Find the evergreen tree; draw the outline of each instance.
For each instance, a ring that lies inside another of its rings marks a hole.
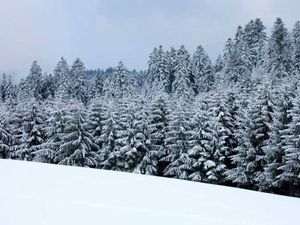
[[[233,43],[230,38],[225,47],[226,48],[224,57],[226,58],[224,69],[224,80],[230,84],[234,83],[241,83],[246,86],[249,81],[250,77],[250,71],[248,67],[247,66],[248,62],[247,60],[245,48],[244,33],[244,29],[240,26],[239,26],[236,33],[235,38]]]
[[[292,118],[292,120],[288,127],[287,131],[285,134],[284,139],[286,143],[286,146],[284,146],[284,152],[283,165],[277,169],[284,171],[276,178],[280,178],[278,180],[283,183],[282,186],[287,193],[293,195],[300,196],[299,188],[300,186],[300,176],[299,178],[300,168],[299,143],[300,143],[299,139],[300,129],[299,124],[300,126],[300,106],[299,95],[297,95],[293,102],[293,108],[289,112],[289,114]]]
[[[256,18],[258,19],[252,20],[247,24],[245,26],[243,39],[245,43],[245,57],[247,58],[246,62],[248,63],[247,67],[252,71],[254,70],[252,69],[258,68],[262,66],[264,62],[264,50],[266,43],[267,38],[265,30],[266,29],[261,20],[262,19]]]
[[[61,57],[60,61],[59,61],[54,70],[53,75],[54,83],[56,88],[56,92],[59,90],[63,91],[66,93],[72,91],[71,86],[70,70],[66,60],[62,57]]]
[[[24,82],[24,84],[21,90],[27,98],[34,98],[39,101],[43,99],[42,96],[42,92],[43,76],[41,67],[38,65],[37,61],[34,61],[30,69],[30,73],[29,74]]]
[[[103,101],[99,99],[94,99],[91,105],[88,116],[89,118],[88,125],[88,129],[89,131],[92,135],[95,141],[95,143],[99,146],[99,150],[103,148],[104,141],[102,136],[104,131],[105,122],[107,118],[107,113],[106,102]]]
[[[172,93],[174,92],[173,87],[173,83],[175,79],[175,73],[178,62],[178,58],[177,55],[178,51],[172,47],[171,47],[170,51],[168,51],[166,52],[167,70],[169,74],[169,76],[168,81],[169,79],[168,89],[167,93]]]
[[[232,39],[230,37],[226,42],[224,47],[222,60],[220,63],[220,68],[222,68],[222,70],[220,72],[219,79],[219,83],[225,84],[227,82],[228,84],[228,80],[230,80],[228,75],[225,75],[228,74],[228,71],[230,71],[230,67],[229,69],[227,68],[232,66],[230,64],[232,60],[231,59],[233,55],[234,51],[234,43]]]
[[[62,145],[60,145],[56,155],[55,161],[56,161],[60,164],[68,165],[72,165],[84,167],[97,167],[98,163],[98,156],[97,152],[99,149],[95,143],[94,138],[87,128],[87,119],[85,113],[79,109],[73,109],[67,117],[66,126],[62,135]]]
[[[286,132],[287,127],[291,121],[291,116],[288,111],[291,110],[292,106],[291,92],[287,89],[281,89],[276,88],[279,89],[272,95],[277,97],[272,99],[272,106],[273,112],[271,112],[272,120],[270,124],[269,123],[270,130],[269,134],[270,138],[266,142],[265,146],[262,147],[265,156],[266,165],[263,172],[258,176],[259,186],[260,190],[265,190],[273,192],[277,192],[281,188],[283,184],[279,178],[283,171],[280,168],[284,165],[285,159],[284,150],[286,147],[287,143],[284,138]]]
[[[118,161],[119,156],[120,158],[120,154],[118,150],[119,148],[117,141],[117,127],[114,116],[110,113],[107,120],[105,122],[104,131],[102,135],[102,139],[104,140],[104,143],[102,148],[98,154],[99,154],[101,163],[100,166],[105,169],[116,170],[122,170],[122,165]]]
[[[45,140],[45,113],[42,111],[41,106],[33,105],[30,114],[25,119],[27,123],[26,122],[25,130],[27,133],[26,148],[26,152],[20,151],[22,158],[25,152],[25,155],[29,154],[32,155],[27,157],[33,159],[35,156],[35,152],[39,147],[39,146],[43,144]]]
[[[218,129],[214,132],[219,136],[220,140],[219,146],[220,148],[220,154],[222,154],[224,158],[224,163],[228,169],[230,168],[232,163],[230,157],[233,153],[237,142],[234,131],[235,126],[235,122],[233,112],[233,106],[229,104],[228,96],[221,92],[210,98],[209,103],[209,116],[212,121],[213,129]]]
[[[107,79],[106,78],[105,91],[104,89],[106,97],[121,98],[131,96],[132,92],[133,81],[129,75],[128,71],[122,62],[119,62],[119,63],[113,75]]]
[[[86,70],[84,65],[82,61],[78,58],[74,61],[74,62],[70,70],[70,80],[71,96],[76,99],[82,101],[83,103],[87,103],[88,99],[87,92],[87,85],[85,77],[86,77]]]
[[[218,175],[219,171],[222,171],[224,166],[221,163],[221,167],[217,165],[218,159],[215,158],[217,155],[215,151],[216,143],[214,134],[214,130],[210,122],[209,117],[206,112],[199,109],[198,113],[193,117],[193,121],[194,131],[192,135],[192,148],[188,150],[188,154],[191,159],[191,173],[188,178],[194,181],[210,182],[214,183],[218,181]]]
[[[10,133],[12,134],[13,140],[12,144],[9,150],[8,157],[14,159],[21,159],[17,153],[21,150],[26,148],[26,140],[25,142],[26,133],[24,128],[26,113],[27,109],[29,112],[29,108],[25,101],[23,104],[19,103],[16,108],[12,111],[11,115],[8,119],[8,125]]]
[[[99,153],[100,156],[101,166],[105,169],[121,171],[124,171],[126,166],[125,163],[126,157],[124,149],[122,149],[126,144],[129,137],[127,137],[128,121],[128,111],[126,102],[117,101],[116,104],[110,106],[107,119],[106,119],[102,137],[104,141],[103,147]]]
[[[37,146],[35,153],[35,160],[40,162],[49,163],[57,163],[55,158],[60,146],[63,144],[62,138],[64,134],[67,121],[68,110],[73,102],[71,100],[70,104],[59,102],[53,102],[53,104],[46,105],[48,110],[47,115],[47,126],[45,129],[46,139],[41,145]]]
[[[136,146],[137,150],[140,154],[139,155],[138,163],[134,171],[138,173],[144,174],[155,175],[158,173],[158,165],[160,156],[160,152],[156,148],[152,148],[151,131],[150,125],[151,123],[150,111],[148,106],[144,99],[139,99],[136,112],[135,118],[136,116],[136,125],[135,123],[136,131],[136,142],[137,140]]]
[[[169,106],[168,101],[166,96],[157,96],[157,98],[153,100],[150,104],[149,125],[150,137],[151,145],[150,150],[156,152],[153,156],[157,156],[159,159],[157,166],[157,174],[162,176],[166,166],[166,163],[160,160],[163,156],[166,156],[167,152],[167,150],[165,144],[166,135],[168,123],[168,117],[170,113],[169,110]]]
[[[102,96],[103,92],[103,83],[104,81],[102,73],[100,69],[97,69],[96,72],[96,74],[94,82],[94,88],[93,92],[94,96],[92,97],[98,97]]]
[[[191,147],[191,127],[189,109],[182,100],[177,102],[176,110],[171,113],[169,117],[169,123],[167,127],[166,137],[165,141],[165,145],[167,150],[167,154],[162,160],[169,163],[165,170],[164,175],[181,179],[187,179],[190,174],[191,170],[191,160],[188,154],[188,151]]]
[[[292,49],[292,45],[291,41],[290,36],[283,22],[280,18],[277,18],[273,28],[272,33],[269,39],[268,43],[267,50],[266,68],[267,72],[271,74],[273,81],[275,81],[281,78],[289,75],[293,72]]]
[[[232,156],[233,163],[237,166],[236,167],[226,172],[227,179],[231,180],[239,186],[246,187],[254,189],[258,189],[258,178],[264,170],[266,163],[265,158],[265,154],[263,150],[264,146],[267,144],[270,137],[270,125],[272,122],[272,115],[273,109],[269,90],[267,86],[263,86],[265,87],[260,88],[259,93],[256,99],[251,104],[249,108],[246,113],[243,128],[238,131],[242,134],[242,141],[241,139],[240,144],[236,149],[236,154]]]
[[[47,99],[48,98],[53,98],[55,95],[56,86],[55,85],[54,78],[51,73],[50,75],[45,74],[44,77],[42,84],[41,91],[41,96],[43,100]]]
[[[10,158],[15,158],[24,160],[28,161],[32,161],[35,155],[35,151],[37,150],[38,146],[44,142],[44,131],[45,119],[40,107],[32,102],[29,102],[19,106],[15,111],[13,115],[9,121],[10,125],[10,129],[13,136],[13,140],[14,140],[10,149]]]
[[[195,93],[194,91],[195,79],[192,73],[191,68],[190,60],[190,56],[188,52],[183,45],[178,51],[177,58],[178,56],[177,67],[176,65],[174,76],[175,74],[175,79],[172,85],[172,88],[174,96],[178,97],[182,97],[189,98],[193,97]]]
[[[129,103],[126,108],[119,117],[119,121],[123,123],[122,130],[119,131],[119,142],[122,143],[121,152],[125,155],[124,162],[124,167],[125,171],[129,171],[130,172],[134,171],[137,165],[140,161],[145,153],[146,149],[142,147],[144,147],[141,139],[144,138],[141,130],[139,130],[138,124],[138,120],[137,116],[136,111],[138,111],[136,100],[131,102],[129,98],[130,105]]]
[[[1,102],[5,102],[7,97],[7,89],[8,87],[6,74],[4,72],[3,74],[0,86],[0,100]]]
[[[297,21],[294,26],[292,33],[293,51],[294,55],[293,53],[294,60],[293,60],[296,72],[296,73],[300,74],[300,21]]]
[[[223,59],[221,55],[218,55],[218,56],[215,63],[214,70],[215,73],[218,73],[222,71],[224,67],[224,63]]]
[[[193,56],[192,61],[192,73],[194,74],[195,78],[195,88],[196,88],[195,92],[198,93],[200,92],[212,90],[215,81],[214,79],[213,68],[210,60],[203,47],[201,46],[202,45],[198,46]]]
[[[151,53],[150,58],[148,62],[147,80],[149,84],[151,93],[159,92],[163,91],[167,93],[169,93],[169,88],[170,82],[169,77],[168,64],[167,60],[166,55],[161,45],[157,48],[154,48],[153,52]]]
[[[9,157],[9,153],[10,147],[11,146],[13,142],[13,138],[9,131],[7,124],[7,115],[1,115],[0,130],[0,158],[7,158]]]
[[[9,74],[8,81],[6,91],[6,104],[7,104],[11,107],[13,107],[15,104],[17,96],[16,89],[16,85],[15,87],[12,83],[11,77]]]

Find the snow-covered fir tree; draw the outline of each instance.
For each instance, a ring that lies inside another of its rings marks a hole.
[[[9,121],[11,133],[13,136],[13,142],[9,153],[10,157],[24,160],[29,161],[33,160],[37,147],[43,143],[45,139],[44,129],[45,123],[45,118],[40,105],[34,104],[34,102],[28,102],[30,103],[19,104],[20,107],[17,107],[14,112],[14,113]]]
[[[266,52],[266,61],[265,63],[267,72],[271,75],[273,81],[275,81],[280,78],[285,77],[292,73],[294,67],[292,57],[292,44],[290,35],[281,18],[277,18],[277,19],[273,27],[271,35],[268,41],[268,44]]]
[[[70,70],[70,80],[71,96],[76,99],[82,101],[83,103],[87,103],[88,99],[87,87],[87,83],[85,78],[86,74],[86,70],[84,65],[82,61],[78,58],[73,62],[73,64]]]
[[[215,63],[214,67],[214,71],[215,73],[219,73],[223,70],[224,66],[224,61],[221,55],[218,55],[218,56]]]
[[[93,97],[98,97],[102,96],[103,92],[103,90],[104,80],[103,75],[100,69],[97,69],[96,71],[96,75],[95,75],[93,88],[92,93],[93,91]]]
[[[108,114],[105,124],[102,136],[104,143],[102,148],[99,153],[100,157],[100,165],[105,169],[121,171],[125,171],[125,159],[126,155],[122,148],[125,146],[129,137],[126,136],[127,132],[128,124],[127,117],[128,119],[128,113],[127,104],[119,100],[116,104],[109,103]]]
[[[272,120],[269,125],[270,129],[269,135],[270,137],[267,141],[265,145],[262,149],[264,151],[264,155],[266,163],[264,170],[258,177],[259,184],[259,188],[263,190],[274,191],[279,188],[281,188],[283,184],[279,176],[284,172],[280,168],[284,165],[285,161],[285,149],[287,145],[287,142],[285,137],[288,132],[287,129],[290,123],[292,118],[289,112],[292,108],[293,93],[285,86],[275,88],[276,92],[271,95],[278,97],[272,99],[272,113],[271,111]]]
[[[266,44],[267,36],[265,30],[266,29],[261,20],[262,19],[256,18],[258,19],[252,20],[247,24],[245,25],[243,38],[245,46],[245,55],[248,69],[252,71],[259,68],[263,65],[264,61],[264,49]]]
[[[299,150],[300,142],[299,136],[300,132],[300,109],[299,92],[293,101],[293,108],[289,112],[290,117],[291,115],[292,121],[288,126],[287,131],[284,136],[285,143],[284,150],[284,154],[283,161],[278,169],[283,172],[275,178],[279,178],[275,184],[281,184],[283,189],[283,193],[293,193],[299,196],[300,179],[299,175],[300,171],[300,154]]]
[[[51,163],[57,163],[56,158],[57,151],[58,151],[60,146],[63,144],[62,137],[64,135],[67,119],[68,111],[71,105],[67,104],[67,103],[62,101],[60,98],[59,101],[54,101],[44,106],[47,108],[47,122],[46,120],[47,126],[45,129],[46,141],[40,145],[36,147],[35,156],[35,160],[40,162]]]
[[[225,80],[229,81],[228,84],[234,84],[238,83],[243,85],[247,85],[249,82],[250,77],[251,73],[250,68],[246,66],[249,64],[248,59],[246,56],[246,51],[245,49],[246,47],[244,39],[244,31],[243,27],[239,26],[236,32],[236,34],[234,40],[229,39],[225,47],[225,51],[224,55],[225,61],[225,65],[223,69],[224,77]]]
[[[168,72],[169,70],[169,79],[168,92],[166,93],[172,93],[173,91],[173,86],[172,86],[175,79],[175,73],[178,62],[178,58],[177,56],[178,50],[174,49],[176,48],[171,47],[170,51],[166,51],[167,69]]]
[[[204,49],[201,45],[199,45],[196,50],[192,58],[192,73],[194,74],[195,80],[195,92],[198,93],[205,91],[209,91],[213,89],[214,87],[214,83],[215,81],[213,71],[213,67],[211,61],[206,53]]]
[[[142,127],[139,126],[139,122],[140,118],[137,117],[141,116],[135,112],[139,112],[143,113],[143,108],[138,108],[138,103],[139,99],[132,100],[134,99],[129,98],[129,103],[124,106],[120,112],[118,120],[121,126],[118,133],[119,133],[118,141],[121,146],[120,150],[122,155],[126,158],[123,159],[124,170],[130,172],[134,171],[140,161],[145,154],[147,150],[147,146],[143,144],[143,139],[147,134],[143,134]]]
[[[25,98],[34,98],[37,100],[42,100],[42,93],[43,75],[42,70],[40,66],[38,64],[35,60],[31,66],[29,74],[23,82],[23,86],[21,90],[22,94],[24,97]]]
[[[168,97],[165,95],[160,95],[162,96],[157,96],[157,98],[153,100],[148,104],[150,104],[149,109],[150,113],[149,114],[149,126],[151,146],[149,150],[157,152],[152,156],[158,156],[157,173],[157,174],[162,175],[163,175],[164,169],[166,165],[166,163],[160,160],[163,157],[167,155],[167,149],[165,145],[165,143],[167,128],[169,122],[168,118],[170,113],[170,106]]]
[[[158,165],[161,154],[159,150],[155,148],[153,148],[151,136],[151,126],[150,128],[151,123],[150,110],[145,99],[141,98],[137,103],[136,113],[135,114],[136,120],[135,124],[136,134],[136,147],[140,157],[134,171],[135,172],[143,174],[156,175],[158,172]]]
[[[65,93],[69,93],[67,92],[71,91],[71,86],[70,71],[69,66],[66,60],[65,60],[62,56],[60,60],[57,64],[55,68],[53,73],[55,86],[57,93],[57,90],[64,91]]]
[[[258,177],[264,172],[264,168],[266,165],[266,161],[265,157],[264,148],[268,142],[270,137],[270,125],[272,122],[273,104],[271,100],[270,91],[268,85],[263,85],[260,89],[258,95],[254,101],[250,104],[249,108],[246,112],[244,123],[242,128],[238,131],[242,133],[242,141],[241,139],[240,144],[236,149],[236,153],[232,157],[233,162],[236,167],[226,172],[227,179],[231,180],[239,186],[244,187],[258,188],[257,184],[258,182]]]
[[[133,81],[129,74],[129,73],[127,69],[124,65],[122,61],[120,61],[114,73],[111,77],[109,77],[106,79],[104,92],[107,97],[114,98],[120,98],[127,97],[131,95],[133,90]]]
[[[7,97],[7,89],[8,85],[7,81],[7,77],[5,73],[3,73],[2,78],[0,85],[0,100],[1,102],[5,102]]]
[[[295,68],[295,73],[300,74],[300,21],[297,21],[294,26],[293,31],[292,29],[292,34],[293,52],[293,56],[294,60],[293,61]]]
[[[120,154],[118,150],[119,148],[117,141],[117,127],[114,116],[110,113],[109,112],[108,118],[105,122],[105,124],[104,131],[102,135],[102,140],[103,138],[104,142],[103,146],[98,153],[100,158],[100,164],[101,168],[113,170],[121,170],[122,166],[121,165],[119,166],[117,162]]]
[[[165,170],[164,175],[167,176],[183,179],[188,179],[191,171],[191,160],[188,154],[188,152],[191,147],[191,127],[190,114],[190,110],[183,100],[177,102],[176,109],[170,114],[168,119],[169,123],[166,129],[167,129],[165,141],[165,146],[167,150],[167,155],[161,160],[169,163]]]
[[[8,156],[9,149],[11,142],[11,135],[5,130],[1,128],[0,129],[0,158],[7,158]]]
[[[88,112],[88,118],[89,118],[87,126],[90,133],[92,134],[96,144],[98,145],[99,149],[102,149],[104,141],[102,136],[104,131],[105,121],[107,118],[107,113],[106,102],[98,98],[97,98],[92,101],[92,103]]]
[[[168,62],[167,58],[162,46],[157,47],[159,48],[154,48],[153,52],[150,54],[150,58],[148,62],[147,81],[147,85],[149,85],[149,90],[150,88],[151,93],[161,92],[162,91],[168,93],[169,93],[170,79],[170,74],[168,66]]]
[[[97,152],[99,149],[98,145],[95,143],[94,138],[87,128],[88,119],[85,112],[80,108],[76,107],[72,109],[66,117],[66,126],[63,133],[61,137],[62,143],[57,151],[55,160],[60,164],[69,165],[74,165],[84,167],[97,167],[98,163],[98,156]]]
[[[215,150],[214,131],[209,120],[208,112],[199,109],[198,113],[193,117],[193,124],[194,128],[191,139],[192,139],[192,147],[189,149],[188,154],[190,158],[191,170],[189,177],[192,181],[213,182],[218,182],[218,172],[223,170],[224,165],[219,166],[216,162],[215,157]]]
[[[177,65],[176,65],[174,74],[175,78],[173,83],[172,84],[172,91],[174,95],[175,96],[179,98],[182,97],[186,98],[190,98],[194,96],[195,94],[195,79],[193,74],[192,73],[190,58],[190,56],[188,52],[183,45],[177,52],[178,61],[177,59]]]

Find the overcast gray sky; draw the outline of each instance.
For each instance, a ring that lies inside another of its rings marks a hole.
[[[220,53],[227,38],[233,35],[238,25],[243,25],[251,19],[258,17],[262,18],[266,26],[270,28],[277,17],[281,17],[290,29],[299,18],[300,0],[294,0],[148,0],[17,0],[0,0],[0,72],[16,73],[18,77],[25,77],[33,60],[38,60],[44,71],[51,72],[61,56],[65,57],[71,65],[75,57],[80,57],[84,62],[87,68],[105,68],[109,66],[115,66],[119,60],[123,60],[128,68],[145,69],[148,57],[154,46],[163,45],[166,49],[171,46],[178,47],[183,44],[192,52],[198,44],[202,44],[213,60]]]

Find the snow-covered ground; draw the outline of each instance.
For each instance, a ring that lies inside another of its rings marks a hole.
[[[299,224],[300,199],[237,189],[220,186],[197,183],[171,179],[92,169],[42,164],[38,163],[6,160],[0,160],[0,169],[1,173],[0,184],[0,225],[57,225],[64,224],[81,225],[86,224],[159,225],[205,225],[276,225]]]

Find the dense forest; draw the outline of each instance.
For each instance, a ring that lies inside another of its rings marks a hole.
[[[252,20],[244,26],[239,26],[233,38],[229,38],[225,44],[223,52],[213,64],[202,46],[198,46],[192,56],[183,45],[178,49],[173,48],[166,50],[161,46],[155,47],[149,57],[147,71],[129,71],[121,61],[116,67],[103,70],[87,70],[82,61],[78,57],[70,67],[64,57],[59,61],[52,74],[45,74],[36,61],[32,64],[28,75],[17,84],[11,82],[10,76],[4,74],[0,84],[0,158],[5,158],[130,172],[225,185],[300,197],[300,91],[298,87],[300,79],[300,22],[296,22],[292,30],[288,30],[280,17],[275,21],[269,36],[261,19]]]

